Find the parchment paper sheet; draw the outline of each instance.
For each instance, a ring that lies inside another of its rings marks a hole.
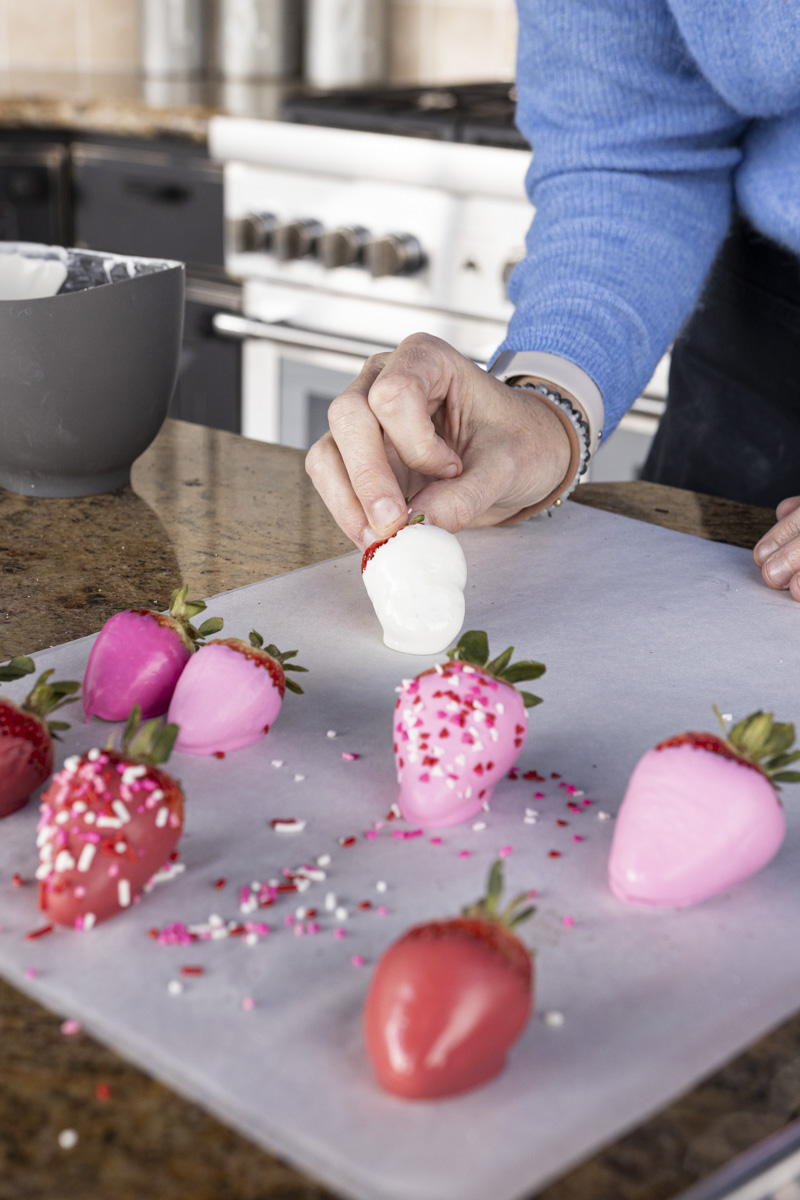
[[[397,797],[390,741],[394,687],[435,660],[404,658],[384,648],[353,555],[217,597],[208,612],[224,616],[227,634],[245,636],[253,626],[284,649],[298,647],[306,696],[288,696],[272,732],[259,744],[221,760],[174,755],[171,766],[187,790],[187,829],[181,845],[186,874],[155,889],[139,906],[86,934],[63,930],[31,943],[23,935],[40,924],[34,886],[11,887],[12,871],[33,876],[35,804],[1,823],[0,833],[0,970],[12,982],[246,1133],[357,1200],[504,1200],[530,1193],[602,1144],[641,1120],[796,1009],[800,995],[800,826],[797,789],[785,788],[790,833],[776,861],[734,892],[685,911],[647,911],[618,905],[606,890],[605,867],[614,822],[597,820],[598,810],[615,812],[634,762],[655,741],[686,728],[714,728],[711,702],[739,716],[764,706],[784,720],[800,720],[800,605],[763,587],[748,553],[581,507],[569,506],[554,519],[462,535],[469,567],[466,628],[485,628],[496,653],[508,644],[548,664],[520,766],[548,776],[548,784],[504,780],[481,832],[467,825],[442,832],[442,845],[391,836],[403,823],[387,823],[371,841],[362,836]],[[538,888],[540,909],[524,935],[537,952],[537,1013],[498,1080],[461,1098],[431,1104],[401,1102],[377,1091],[362,1047],[359,1016],[373,962],[390,941],[418,919],[449,914],[480,895],[490,861],[506,845],[509,889]],[[274,930],[255,947],[238,938],[178,946],[158,946],[145,931],[173,920],[237,919],[239,886],[330,853],[328,880],[259,914]],[[80,679],[92,641],[85,639],[36,656],[37,668]],[[105,742],[109,727],[76,715],[58,757]],[[318,907],[321,932],[297,937],[283,921],[299,905]],[[328,889],[351,911],[341,941],[322,902]],[[207,968],[175,997],[166,988],[187,962]],[[302,835],[277,835],[268,820],[289,815],[308,819]],[[573,784],[595,803],[575,815],[559,782]],[[555,1008],[566,1016],[562,1028],[546,1026],[540,1015]],[[540,811],[536,824],[522,823],[526,805]],[[3,690],[19,697],[24,681]]]

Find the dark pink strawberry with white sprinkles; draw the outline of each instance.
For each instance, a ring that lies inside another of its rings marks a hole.
[[[490,661],[487,635],[479,630],[465,633],[454,650],[448,652],[449,661],[404,682],[399,691],[394,720],[394,749],[400,787],[399,806],[404,819],[426,828],[451,826],[473,818],[490,800],[495,785],[517,761],[527,733],[527,709],[541,702],[537,696],[516,690],[515,683],[540,677],[546,671],[542,663],[527,661],[511,664],[512,647]]]
[[[154,720],[139,728],[139,710],[134,708],[123,735],[122,751],[94,749],[83,755],[68,758],[42,798],[37,841],[40,864],[36,874],[39,881],[39,906],[51,922],[87,931],[96,924],[126,909],[141,896],[146,883],[171,858],[183,829],[183,792],[178,783],[157,765],[167,760],[177,733],[177,726],[162,726]]]

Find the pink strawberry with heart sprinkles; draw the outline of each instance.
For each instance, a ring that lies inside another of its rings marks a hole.
[[[454,825],[473,818],[491,798],[495,786],[518,759],[527,731],[527,709],[541,702],[540,697],[516,690],[515,683],[539,678],[547,669],[541,663],[530,661],[511,662],[512,646],[491,661],[487,635],[481,631],[465,632],[455,648],[448,652],[448,662],[436,666],[401,685],[394,715],[394,750],[400,786],[399,805],[403,818],[427,829]]]
[[[121,752],[111,748],[89,750],[85,755],[68,758],[42,798],[37,843],[39,854],[39,906],[52,923],[85,930],[122,911],[139,899],[147,882],[168,861],[176,846],[183,830],[184,798],[180,784],[158,766],[168,759],[179,729],[174,725],[161,725],[157,719],[139,727],[140,711],[135,707],[123,732]]]

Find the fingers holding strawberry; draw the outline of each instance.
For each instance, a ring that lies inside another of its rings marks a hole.
[[[528,893],[519,894],[502,911],[503,871],[500,859],[491,868],[486,896],[453,918],[429,922],[411,928],[383,954],[376,967],[365,1003],[363,1022],[366,1047],[381,1088],[407,1099],[433,1099],[457,1094],[483,1084],[502,1071],[509,1050],[525,1028],[533,1008],[533,966],[531,952],[512,931],[536,911],[528,903]]]

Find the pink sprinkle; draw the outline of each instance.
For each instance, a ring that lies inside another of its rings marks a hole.
[[[589,799],[584,799],[582,802],[583,806],[586,807],[593,805],[593,801]]]
[[[513,848],[510,844],[501,848],[498,852],[498,856],[501,858],[505,858],[511,855],[513,851]]]
[[[579,843],[584,841],[585,839],[583,836],[579,835],[573,835],[573,841]]]
[[[384,916],[388,914],[389,909],[385,906],[379,906],[376,911],[378,915]]]
[[[338,939],[343,939],[346,935],[346,930],[338,926],[333,932],[334,937]]]
[[[35,978],[37,974],[37,969],[30,967],[25,970],[25,977],[29,979]]]
[[[381,819],[374,822],[374,828],[376,831],[381,829],[384,827],[384,823]]]
[[[307,933],[311,935],[315,934],[319,932],[320,928],[319,924],[315,922],[310,922],[306,927]]]
[[[569,795],[574,795],[578,789],[574,785],[570,785],[565,788]]]
[[[535,798],[539,799],[543,799],[545,796],[544,792],[538,791],[534,793]]]
[[[470,857],[472,852],[468,848],[459,852],[459,858],[466,858]]]
[[[284,917],[284,923],[286,926],[290,926],[294,924],[295,919],[293,915],[289,914]]]
[[[562,922],[565,927],[570,928],[574,927],[575,923],[574,916],[566,915],[562,918]]]
[[[535,899],[537,895],[537,890],[535,889],[530,889],[527,894],[528,894],[528,898],[533,899]]]
[[[305,932],[304,926],[301,921],[294,925],[294,932],[295,936],[302,936]]]
[[[377,838],[378,834],[374,829],[373,830],[369,830],[365,832],[365,838],[369,840],[373,840]]]
[[[71,1019],[67,1019],[61,1025],[61,1031],[63,1035],[68,1036],[77,1034],[82,1029],[80,1024],[77,1020]]]
[[[364,965],[364,957],[358,954],[351,957],[351,961],[352,965],[356,967],[360,967]]]
[[[438,845],[442,844],[442,837],[431,837],[429,840],[431,844]]]
[[[253,996],[247,996],[242,999],[242,1009],[245,1011],[252,1011],[255,1006],[255,1002]]]
[[[341,756],[344,761],[354,761],[360,758],[360,754],[349,752],[342,752]]]

